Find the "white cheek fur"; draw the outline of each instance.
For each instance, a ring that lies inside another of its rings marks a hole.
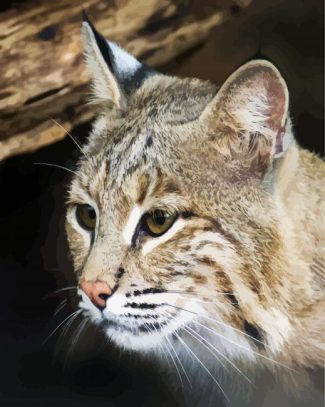
[[[130,213],[128,220],[122,233],[123,235],[124,240],[127,245],[131,245],[133,235],[141,216],[141,209],[137,206],[135,206]]]

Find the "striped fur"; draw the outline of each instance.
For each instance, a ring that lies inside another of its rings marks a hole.
[[[311,367],[321,365],[323,356],[322,340],[324,241],[324,163],[314,155],[302,149],[293,141],[287,109],[287,96],[283,82],[276,70],[266,63],[242,69],[229,79],[218,93],[214,85],[197,79],[183,79],[159,75],[150,76],[127,97],[127,111],[123,113],[109,105],[103,107],[91,133],[70,188],[68,204],[67,234],[78,279],[106,281],[111,287],[118,285],[116,292],[107,300],[107,305],[100,318],[108,320],[107,335],[121,347],[146,351],[156,349],[176,332],[184,341],[189,340],[185,327],[196,329],[230,359],[272,367],[279,363],[292,367]],[[136,231],[142,215],[156,208],[177,212],[178,218],[167,234],[155,238]],[[94,242],[77,225],[73,209],[77,203],[86,203],[96,206],[99,221]],[[264,119],[265,109],[272,109],[269,91],[284,108],[278,120],[273,110],[272,122]],[[89,302],[80,304],[92,318],[98,320],[98,310]],[[226,339],[214,335],[196,323],[211,327]],[[195,353],[200,354],[205,351],[196,343]],[[117,278],[116,271],[121,267],[125,272]],[[286,146],[278,145],[280,141],[289,140]],[[255,86],[253,96],[248,93]]]

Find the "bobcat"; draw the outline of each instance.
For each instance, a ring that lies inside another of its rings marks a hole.
[[[202,380],[210,379],[225,398],[229,397],[219,384],[218,371],[226,370],[233,376],[243,373],[238,366],[249,371],[267,368],[287,371],[321,367],[323,363],[324,301],[323,279],[325,230],[324,185],[325,165],[321,159],[298,146],[294,139],[288,110],[289,96],[285,81],[269,61],[255,60],[242,65],[219,89],[208,81],[163,75],[141,63],[115,43],[104,39],[86,17],[82,28],[87,66],[92,76],[93,98],[99,111],[69,190],[66,230],[79,286],[80,308],[85,316],[101,326],[108,337],[119,347],[160,357],[173,360],[181,378],[190,380],[185,366],[200,368]]]

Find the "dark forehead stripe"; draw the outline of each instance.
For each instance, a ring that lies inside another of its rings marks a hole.
[[[146,141],[145,148],[148,148],[152,146],[153,144],[153,139],[151,134],[149,134]]]
[[[150,182],[150,178],[149,174],[145,173],[140,176],[138,180],[138,195],[137,202],[140,206],[142,204],[146,197]]]
[[[148,162],[147,152],[145,148],[136,157],[132,157],[132,151],[137,140],[139,135],[134,135],[129,137],[129,140],[120,142],[119,144],[115,146],[115,151],[110,148],[107,154],[110,156],[111,166],[111,182],[112,186],[115,185],[116,178],[122,177],[122,183],[126,177],[130,175],[139,169]]]
[[[156,183],[153,190],[153,195],[158,196],[163,196],[164,194],[171,193],[180,194],[181,192],[180,188],[175,181],[171,178],[164,175],[160,167],[156,167]]]

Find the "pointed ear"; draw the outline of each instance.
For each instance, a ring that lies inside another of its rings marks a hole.
[[[220,152],[228,157],[243,161],[253,171],[257,168],[263,172],[273,159],[284,152],[287,146],[287,140],[285,140],[287,118],[288,114],[288,91],[284,80],[279,72],[270,62],[262,60],[257,60],[246,63],[228,78],[215,97],[204,110],[200,118],[208,127],[210,136],[214,141],[216,147]]]
[[[93,92],[94,99],[101,101],[112,102],[114,106],[121,110],[126,110],[127,106],[127,98],[134,89],[140,86],[145,79],[150,76],[158,72],[141,63],[126,51],[121,48],[114,42],[108,41],[99,33],[98,33],[84,11],[83,18],[82,33],[84,45],[84,51],[87,66],[92,78]]]

